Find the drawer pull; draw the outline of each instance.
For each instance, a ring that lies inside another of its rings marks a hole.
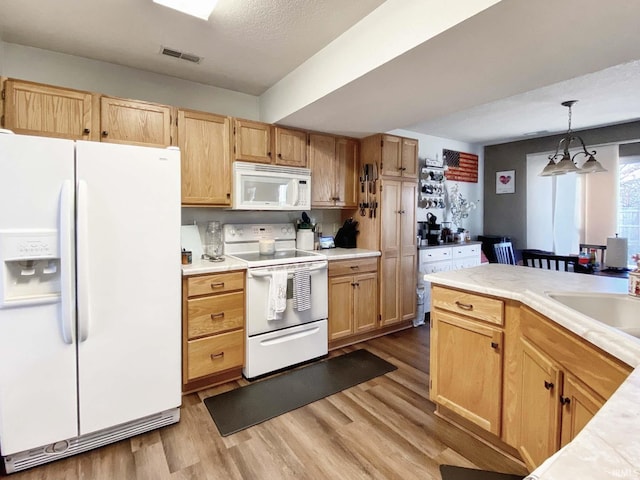
[[[224,352],[222,352],[215,354],[211,354],[210,357],[212,361],[218,359],[220,359],[224,357]]]
[[[353,265],[351,266],[350,267],[350,268],[355,270],[360,268],[359,267],[358,265]]]
[[[217,313],[212,313],[210,316],[212,320],[215,320],[217,318],[224,318],[224,312],[221,312]]]
[[[473,305],[471,304],[462,303],[458,301],[456,301],[455,304],[461,309],[469,311],[473,310]]]
[[[214,282],[216,283],[211,283],[210,285],[212,289],[219,288],[224,288],[225,283],[223,282]]]
[[[547,390],[551,390],[554,386],[555,385],[551,382],[546,381],[545,380],[544,385]]]

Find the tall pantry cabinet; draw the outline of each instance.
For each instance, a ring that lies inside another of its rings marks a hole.
[[[380,267],[380,327],[386,327],[413,319],[416,315],[417,252],[416,237],[417,179],[418,140],[383,134],[379,134],[362,139],[361,167],[365,164],[372,164],[381,175],[376,182],[375,194],[369,196],[368,201],[376,206],[370,215],[371,208],[366,211],[365,217],[358,217],[360,224],[359,247],[381,250]]]

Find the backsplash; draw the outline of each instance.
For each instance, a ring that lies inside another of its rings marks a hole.
[[[223,210],[208,208],[182,208],[182,225],[190,225],[197,224],[202,239],[205,231],[208,221],[219,221],[223,224],[279,223],[294,223],[301,218],[302,212],[298,211],[275,212],[265,211],[245,211]],[[341,210],[311,210],[306,213],[317,222],[317,230],[325,235],[334,235],[342,225],[341,216]]]

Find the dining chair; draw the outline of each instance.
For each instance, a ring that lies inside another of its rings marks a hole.
[[[542,253],[523,250],[522,253],[522,257],[523,265],[536,268],[560,271],[558,270],[570,271],[570,267],[573,271],[573,267],[577,262],[578,257],[574,256],[558,255],[551,253]]]
[[[602,269],[605,265],[604,259],[605,257],[606,245],[588,244],[583,244],[579,244],[580,253],[585,253],[589,254],[592,249],[598,250],[600,259],[599,262]]]
[[[516,263],[513,247],[511,242],[501,242],[493,245],[497,263],[515,265]]]

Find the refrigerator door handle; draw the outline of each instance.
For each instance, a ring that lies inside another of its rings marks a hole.
[[[63,341],[67,344],[72,344],[74,340],[73,335],[73,328],[75,324],[75,292],[74,269],[74,254],[73,235],[74,221],[73,184],[71,180],[65,180],[63,183],[60,198],[60,223],[59,227],[60,243],[60,264],[61,286],[61,326]]]
[[[83,342],[88,339],[90,316],[90,304],[89,289],[85,287],[89,284],[89,268],[88,261],[89,257],[88,236],[88,188],[85,180],[79,180],[77,194],[77,275],[78,285],[81,286],[78,290],[78,342]]]

